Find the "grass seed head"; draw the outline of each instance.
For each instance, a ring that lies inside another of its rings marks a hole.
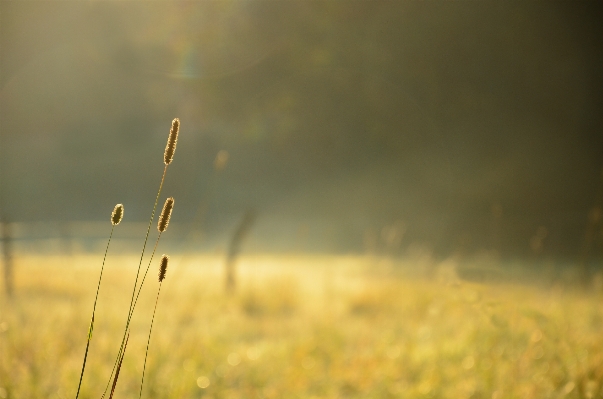
[[[111,223],[114,225],[118,225],[121,221],[123,217],[124,212],[124,208],[123,204],[117,204],[115,206],[111,216]]]
[[[168,264],[169,256],[165,254],[163,254],[160,263],[160,267],[158,277],[158,281],[161,282],[163,281],[165,277]]]
[[[164,161],[165,165],[169,165],[172,162],[176,147],[179,129],[180,123],[179,118],[175,118],[172,122],[172,127],[171,127],[164,155]]]
[[[167,198],[160,216],[158,224],[158,231],[163,232],[167,229],[170,219],[174,204],[174,197],[169,197],[171,198]]]

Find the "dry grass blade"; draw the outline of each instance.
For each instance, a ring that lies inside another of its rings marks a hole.
[[[109,399],[112,399],[116,386],[123,360],[129,337],[129,332],[126,338],[123,350],[116,370],[114,379],[112,387],[110,394]]]

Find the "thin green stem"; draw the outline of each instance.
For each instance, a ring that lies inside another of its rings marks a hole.
[[[115,375],[113,382],[112,388],[111,390],[109,399],[112,399],[114,394],[119,375],[121,368],[124,356],[125,356],[125,350],[128,342],[129,336],[129,332],[126,339],[124,345],[123,352],[120,357]]]
[[[97,288],[90,325],[88,335],[87,343],[82,367],[77,391],[76,395],[76,399],[80,396],[79,395],[85,369],[89,347],[92,336],[94,323],[95,311],[97,303],[104,267],[108,251],[115,225],[112,225],[112,227],[106,248],[103,260],[98,283]]]
[[[131,305],[126,325],[125,332],[127,335],[129,332],[129,328],[132,316],[139,296],[147,274],[155,254],[161,235],[161,231],[155,243],[149,262],[149,263],[141,281],[139,288],[134,301],[133,305]],[[116,358],[110,378],[112,377],[116,367],[117,367],[120,359],[123,355],[122,351],[124,342],[122,338],[122,345],[118,353],[118,357]],[[101,398],[104,398],[105,395],[111,380],[110,379]]]
[[[130,314],[130,318],[131,318],[136,305],[145,280],[154,257],[159,240],[161,237],[162,232],[160,232],[155,244],[154,248],[147,267],[144,274],[135,299]]]
[[[153,325],[159,296],[162,284],[162,282],[160,282],[157,294],[151,323],[149,333],[146,350],[145,355],[145,359],[144,361],[142,377],[140,390],[139,399],[141,398],[143,386],[146,367],[146,364],[148,355],[148,351],[150,343],[151,334]]]
[[[154,205],[148,226],[142,250],[132,295],[125,329],[119,351],[107,384],[101,398],[104,398],[111,382],[111,378],[116,368],[123,350],[124,345],[130,322],[131,317],[133,310],[133,306],[137,285],[139,275],[150,231],[154,218],[157,205],[165,178],[168,165],[165,165],[158,192],[155,200]]]
[[[140,294],[143,285],[147,274],[155,254],[158,243],[161,236],[161,232],[160,232],[155,244],[152,254],[150,258],[149,263],[140,284],[138,292],[137,292],[135,300],[130,312],[128,320],[126,324],[126,331],[129,335],[129,328],[132,316]],[[118,363],[122,355],[123,357],[122,349],[121,347],[118,353],[118,357],[114,364],[114,371]],[[113,376],[113,370],[111,374]],[[104,393],[103,396],[104,398]]]

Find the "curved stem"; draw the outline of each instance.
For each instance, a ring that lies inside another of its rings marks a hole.
[[[142,377],[140,390],[139,399],[141,398],[143,386],[146,367],[146,364],[148,355],[148,351],[150,343],[151,334],[153,325],[159,296],[162,284],[162,282],[160,282],[157,294],[151,323],[149,333],[146,350],[145,355],[145,359],[144,361]]]
[[[130,318],[131,318],[136,305],[143,285],[149,270],[151,264],[154,257],[155,252],[162,233],[160,232],[155,244],[154,248],[147,267],[144,274],[135,299],[132,308],[131,307]]]
[[[80,390],[83,378],[90,342],[92,337],[94,321],[95,311],[103,273],[105,263],[108,251],[115,225],[112,225],[111,233],[110,234],[106,248],[103,260],[99,278],[97,288],[90,325],[88,335],[87,343],[82,367],[77,391],[76,395],[76,399],[79,397]]]
[[[159,188],[156,197],[150,220],[148,226],[142,250],[133,290],[126,324],[120,348],[106,387],[101,397],[104,398],[111,382],[111,379],[116,368],[122,353],[127,334],[132,313],[133,313],[133,307],[137,284],[144,254],[150,231],[154,218],[157,205],[165,178],[168,165],[165,165]]]

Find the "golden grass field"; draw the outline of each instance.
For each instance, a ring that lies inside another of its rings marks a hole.
[[[412,262],[360,256],[243,256],[239,261],[239,288],[231,298],[223,293],[223,257],[209,256],[173,256],[162,288],[150,346],[143,398],[489,398],[603,398],[603,299],[599,292],[584,293],[562,284],[474,283],[459,280],[444,265],[428,280]],[[75,398],[82,360],[102,257],[19,256],[16,260],[16,298],[11,302],[0,298],[0,398]],[[110,374],[122,334],[138,260],[137,256],[109,256],[105,269],[88,360],[80,398],[100,398]],[[132,322],[132,330],[115,398],[138,398],[145,347],[157,286],[157,258],[152,266]]]

